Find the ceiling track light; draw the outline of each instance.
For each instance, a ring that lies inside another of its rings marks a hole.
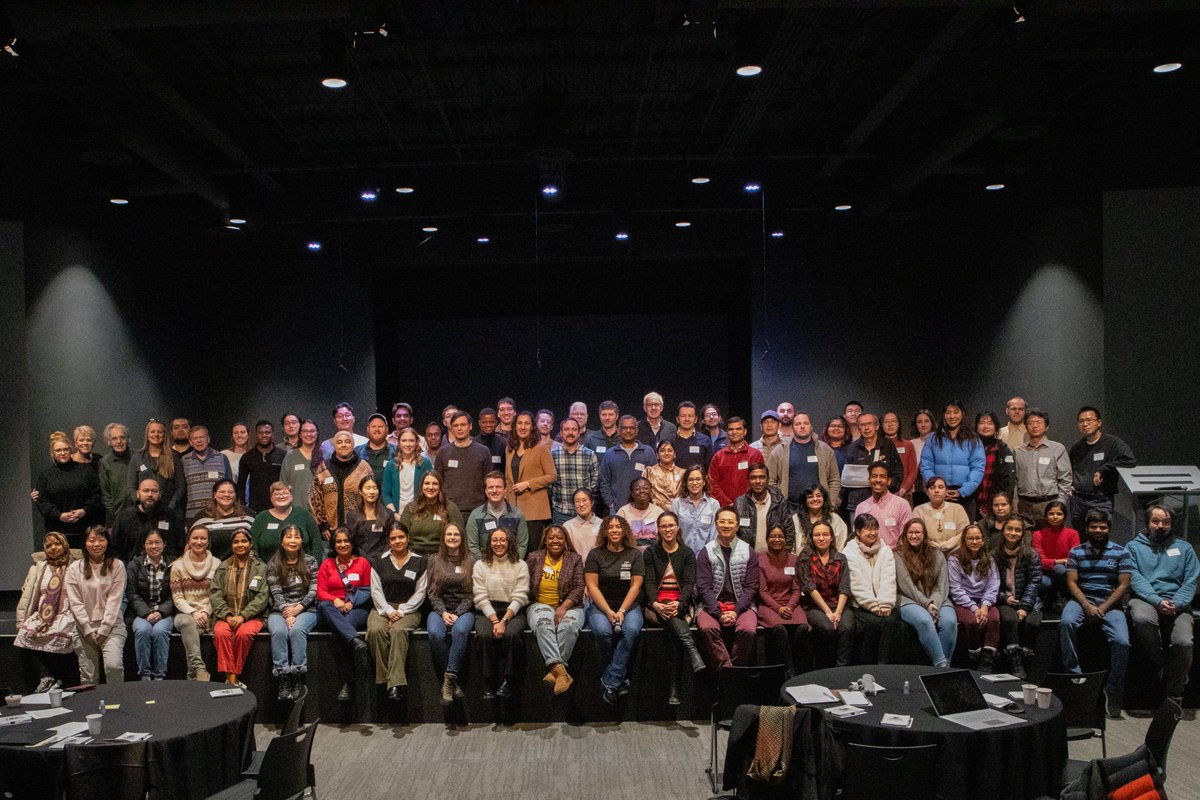
[[[349,67],[349,61],[346,38],[342,33],[334,30],[324,30],[321,34],[321,84],[327,88],[334,89],[342,89],[348,85]]]
[[[996,181],[985,185],[985,190],[991,192],[1000,191],[1006,188],[1006,184],[1002,182]]]
[[[834,211],[840,212],[844,212],[849,211],[853,208],[851,204],[839,204],[834,207]]]

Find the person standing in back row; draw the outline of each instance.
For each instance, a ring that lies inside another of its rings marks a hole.
[[[1111,515],[1114,508],[1113,500],[1118,490],[1118,468],[1129,468],[1137,466],[1136,458],[1127,444],[1119,438],[1101,431],[1102,419],[1100,411],[1092,406],[1085,406],[1077,413],[1077,425],[1082,438],[1070,448],[1068,455],[1072,470],[1072,492],[1068,501],[1070,526],[1077,529],[1082,525],[1088,511],[1094,509],[1105,511]]]

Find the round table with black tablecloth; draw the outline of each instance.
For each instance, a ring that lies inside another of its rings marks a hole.
[[[220,683],[187,681],[143,681],[101,686],[64,699],[63,704],[71,713],[0,728],[0,783],[17,798],[59,798],[66,791],[70,796],[108,800],[127,797],[176,798],[205,798],[237,782],[247,758],[254,748],[254,720],[258,701],[248,690],[237,696],[213,698],[209,692],[227,687]],[[70,722],[83,722],[88,714],[97,713],[100,703],[120,708],[105,710],[102,733],[93,743],[54,750],[24,746],[51,736],[49,729]],[[150,732],[151,738],[143,743],[115,743],[106,741],[127,732]],[[49,708],[45,705],[3,709],[6,716],[24,710]]]
[[[947,670],[917,665],[866,665],[813,671],[790,680],[784,685],[783,698],[787,704],[795,701],[785,692],[788,685],[817,684],[832,689],[844,689],[867,672],[887,690],[873,695],[866,714],[840,719],[825,715],[838,741],[880,746],[939,745],[938,793],[945,798],[971,798],[975,800],[1015,800],[1058,795],[1062,771],[1067,759],[1067,741],[1060,700],[1053,698],[1049,710],[1019,703],[1026,713],[1017,715],[1022,723],[978,732],[938,718],[918,676]],[[1020,689],[1020,682],[1013,681],[993,683],[981,680],[981,673],[972,673],[984,693],[1004,696]],[[912,728],[884,726],[880,723],[884,712],[912,716]],[[903,694],[904,681],[909,681],[910,695]]]

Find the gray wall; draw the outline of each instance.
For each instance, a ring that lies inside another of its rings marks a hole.
[[[0,342],[0,396],[5,397],[5,411],[0,416],[0,438],[9,461],[4,482],[0,486],[0,550],[5,556],[0,559],[0,590],[19,588],[29,563],[27,557],[32,539],[32,521],[29,491],[31,484],[28,441],[29,435],[26,341],[26,327],[23,226],[16,222],[0,222]]]
[[[1197,377],[1197,358],[1200,354],[1200,282],[1196,275],[1200,260],[1200,187],[1188,188],[1105,193],[1104,198],[1104,292],[1109,301],[1105,306],[1106,393],[1109,400],[1103,427],[1129,441],[1143,464],[1200,465],[1194,422],[1200,381]]]
[[[792,249],[769,264],[767,312],[756,314],[752,358],[754,406],[759,411],[787,399],[811,410],[818,428],[849,399],[859,399],[872,411],[897,410],[907,424],[916,410],[924,406],[939,411],[946,399],[962,399],[971,415],[985,408],[1001,414],[1009,396],[1017,393],[1051,413],[1052,437],[1068,443],[1078,436],[1073,421],[1079,404],[1104,402],[1103,315],[1100,288],[1099,208],[1095,202],[1064,196],[1029,205],[1014,202],[985,215],[969,216],[946,213],[906,222],[840,219],[790,237]],[[761,281],[754,298],[760,301]]]

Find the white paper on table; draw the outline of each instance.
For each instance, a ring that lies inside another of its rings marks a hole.
[[[242,689],[235,687],[233,688],[225,689],[221,689],[210,691],[210,696],[216,698],[242,695],[243,693]]]
[[[873,705],[862,691],[843,690],[840,693],[841,699],[844,704],[857,707],[868,707]]]
[[[131,742],[140,742],[148,740],[151,738],[151,733],[147,732],[126,732],[115,738],[114,741]]]
[[[816,684],[806,684],[786,688],[788,693],[796,703],[806,704],[837,703],[837,699],[826,687]]]
[[[989,706],[1000,709],[1010,705],[1013,701],[1007,698],[997,695],[988,693],[984,693],[983,696]]]
[[[980,676],[983,680],[991,682],[998,682],[1017,681],[1021,680],[1017,676],[1007,673],[995,673],[991,674],[985,674]]]
[[[49,693],[43,692],[22,696],[21,705],[50,705]],[[62,697],[64,700],[76,694],[70,691],[62,691]]]
[[[92,741],[93,737],[87,734],[77,734],[61,739],[50,744],[49,749],[54,750],[62,750],[68,745],[79,745],[86,744]]]
[[[881,725],[909,728],[911,727],[913,720],[912,716],[904,715],[885,713],[881,720]]]
[[[843,468],[841,479],[841,485],[846,488],[866,488],[869,486],[868,477],[868,467],[865,465],[860,465],[846,464]]]
[[[864,709],[848,705],[841,705],[823,710],[839,718],[846,718],[866,714]]]
[[[33,718],[30,714],[18,714],[14,715],[0,716],[0,726],[13,726],[32,722]]]
[[[71,709],[59,707],[61,708],[37,709],[32,709],[26,712],[31,718],[38,719],[42,719],[71,713]]]
[[[1024,695],[1023,691],[1012,691],[1007,694],[1013,700],[1019,702],[1024,702]]]

